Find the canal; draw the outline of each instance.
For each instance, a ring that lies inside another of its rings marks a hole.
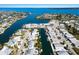
[[[38,14],[39,13],[35,14],[37,13],[31,13],[33,14],[29,15],[25,18],[18,20],[14,23],[8,28],[4,31],[5,32],[1,34],[0,37],[0,44],[4,44],[4,43],[9,41],[9,39],[17,30],[21,29],[24,24],[35,23],[39,24],[42,23],[48,23],[48,20],[37,20],[36,17]]]
[[[63,9],[48,9],[48,8],[0,8],[0,11],[16,11],[16,12],[31,12],[32,14],[25,18],[24,18],[17,21],[13,24],[11,26],[5,30],[3,34],[0,35],[0,44],[4,44],[4,43],[9,41],[9,38],[18,30],[21,29],[24,24],[29,24],[29,23],[36,23],[36,24],[40,24],[40,23],[48,23],[49,21],[48,20],[38,20],[36,19],[36,16],[42,15],[42,14],[48,13],[48,14],[76,14],[76,15],[79,15],[78,11],[79,12],[79,9],[75,9],[75,10],[74,9],[65,9],[63,8]],[[43,52],[41,53],[41,55],[52,55],[53,54],[52,48],[51,48],[49,41],[47,40],[47,35],[45,34],[45,30],[43,28],[40,29],[40,36],[41,36],[41,39],[40,40],[42,44],[42,49],[43,49]],[[75,11],[75,10],[77,10]]]
[[[31,12],[32,14],[25,18],[23,18],[23,19],[16,21],[14,24],[11,25],[8,29],[5,30],[4,33],[0,35],[0,44],[4,44],[4,43],[9,41],[9,39],[13,35],[13,33],[15,33],[17,30],[21,29],[24,24],[29,24],[29,23],[36,23],[36,24],[39,24],[39,23],[48,23],[49,21],[46,20],[38,20],[36,19],[36,16],[41,15],[46,13],[48,13],[48,14],[76,14],[76,15],[79,15],[78,11],[79,12],[79,9],[76,9],[74,10],[74,9],[65,9],[63,8],[63,9],[60,9],[59,8],[58,9],[56,8],[54,9],[54,8],[53,9],[48,9],[48,8],[0,8],[0,11],[6,11],[7,12],[7,11],[25,12],[26,13],[26,12]],[[75,11],[76,10],[76,11]]]
[[[42,55],[53,55],[53,53],[50,43],[47,39],[47,36],[45,32],[45,29],[41,28],[42,29],[39,29],[40,36],[41,36],[40,40],[42,44],[42,48],[43,50],[41,54]]]

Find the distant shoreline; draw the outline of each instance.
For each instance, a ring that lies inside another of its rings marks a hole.
[[[75,19],[78,20],[79,18],[79,16],[78,16],[74,14],[75,15],[71,14],[45,14],[37,16],[36,15],[36,19],[41,20],[45,19],[46,20],[57,19],[55,20],[66,19],[67,21],[67,19],[71,20]]]

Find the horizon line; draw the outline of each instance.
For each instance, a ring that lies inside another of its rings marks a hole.
[[[0,4],[0,8],[79,8],[79,4]]]

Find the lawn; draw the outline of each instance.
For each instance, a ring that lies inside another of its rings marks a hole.
[[[73,49],[79,56],[79,48],[73,47]]]
[[[69,33],[72,33],[70,34],[74,35],[74,36],[78,41],[79,39],[79,34],[78,34],[76,29],[73,27],[66,27]]]
[[[77,35],[74,35],[77,40],[79,40],[79,34],[75,34]]]

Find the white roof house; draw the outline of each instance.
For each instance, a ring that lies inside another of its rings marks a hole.
[[[60,51],[56,53],[58,53],[58,55],[68,55],[70,54],[66,51]]]
[[[5,43],[9,45],[7,46],[13,46],[18,42],[16,41],[20,41],[20,36],[16,36],[18,37],[14,37],[13,39],[9,40],[10,41],[7,43]]]
[[[67,38],[69,40],[74,44],[75,44],[76,47],[79,47],[79,41],[71,34],[67,32],[63,32],[64,34]],[[65,33],[66,33],[66,34],[65,35]]]
[[[67,51],[63,48],[65,47],[56,47],[56,50],[54,51]]]
[[[2,24],[2,27],[8,26],[6,25],[9,23],[5,22]]]
[[[11,53],[11,49],[7,48],[9,47],[4,46],[2,50],[0,50],[0,55],[9,55]]]
[[[69,38],[69,41],[70,39],[72,43],[76,45],[75,46],[79,48],[79,41],[75,38]]]
[[[69,55],[67,51],[68,50],[66,50],[62,47],[56,47],[56,51],[58,55]]]
[[[60,28],[63,29],[65,29],[65,25],[64,24],[60,24]]]

